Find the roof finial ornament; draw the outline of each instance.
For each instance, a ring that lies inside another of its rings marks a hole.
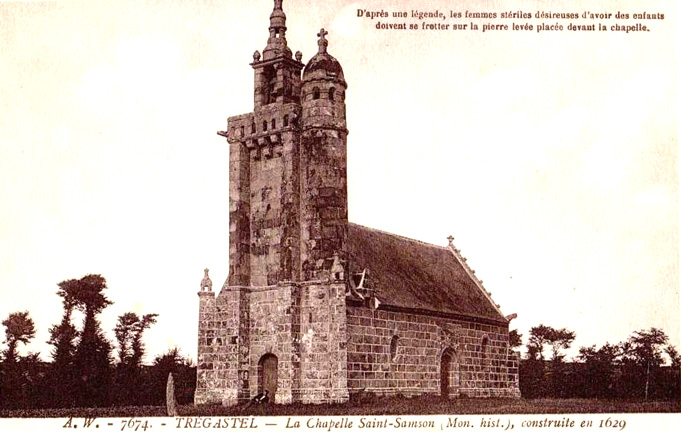
[[[317,51],[320,53],[326,53],[328,44],[328,40],[325,37],[328,33],[323,27],[317,35],[320,39],[318,41],[319,50]]]
[[[454,238],[452,235],[449,235],[447,238],[449,245],[449,246],[453,246],[453,242]]]
[[[274,0],[274,10],[282,10],[282,1],[284,0]]]
[[[201,282],[201,291],[212,291],[212,282],[208,275],[209,271],[208,267],[207,269],[204,269],[204,277]]]

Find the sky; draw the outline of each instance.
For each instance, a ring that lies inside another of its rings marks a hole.
[[[664,12],[665,20],[648,21],[651,32],[513,32],[376,30],[378,19],[358,18],[357,9],[443,11],[641,11],[634,2],[601,3],[513,1],[464,2],[387,0],[303,2],[284,0],[289,48],[302,51],[304,63],[316,52],[319,27],[328,29],[329,52],[342,63],[347,83],[349,221],[444,246],[449,234],[505,314],[518,313],[510,325],[525,335],[539,323],[577,332],[571,355],[579,347],[624,341],[633,331],[659,326],[681,347],[679,282],[678,92],[674,2],[647,2],[647,12]],[[108,282],[107,296],[114,302],[100,317],[112,341],[116,317],[128,311],[159,314],[158,322],[146,332],[147,362],[174,345],[196,359],[199,284],[206,266],[217,290],[228,276],[228,143],[215,132],[226,129],[226,118],[253,110],[252,54],[266,45],[272,1],[116,1],[0,2],[0,318],[5,319],[11,312],[29,310],[38,332],[28,349],[49,360],[48,329],[60,320],[62,309],[56,291],[59,281],[100,273]]]

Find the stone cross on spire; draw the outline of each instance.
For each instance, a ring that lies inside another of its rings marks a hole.
[[[453,243],[454,237],[450,235],[447,238],[448,242],[450,246],[454,244]]]
[[[328,45],[328,41],[325,37],[328,33],[323,27],[317,35],[320,38],[318,42],[319,49],[318,52],[321,53],[326,53],[326,50]]]

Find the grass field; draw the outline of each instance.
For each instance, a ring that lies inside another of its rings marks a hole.
[[[197,406],[179,406],[179,416],[289,416],[394,415],[449,414],[540,414],[595,413],[652,413],[681,412],[680,401],[603,400],[589,399],[461,399],[446,401],[432,397],[410,398],[393,397],[389,398],[377,398],[334,405],[305,405],[301,404],[283,405],[256,405],[248,407]],[[0,411],[0,417],[143,417],[166,416],[164,407],[144,406],[137,407],[52,409]]]

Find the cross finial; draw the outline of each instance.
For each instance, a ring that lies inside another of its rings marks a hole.
[[[326,48],[328,45],[328,41],[325,37],[328,33],[323,27],[317,35],[320,38],[318,42],[319,49],[319,53],[324,53],[326,52]]]
[[[204,271],[205,276],[208,276],[209,270],[208,268],[205,268]]]
[[[453,244],[454,237],[450,235],[447,238],[448,241],[450,246]]]

